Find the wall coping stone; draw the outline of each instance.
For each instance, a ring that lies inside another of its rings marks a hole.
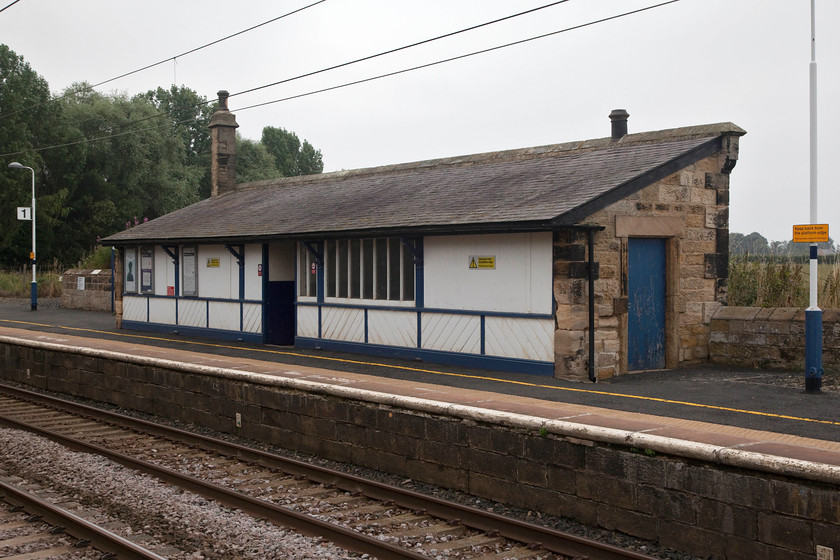
[[[714,319],[733,320],[744,320],[751,321],[758,315],[762,308],[756,307],[747,307],[721,306],[715,313],[712,318]]]

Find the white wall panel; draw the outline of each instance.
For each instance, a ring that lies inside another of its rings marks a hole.
[[[240,330],[240,306],[239,302],[229,302],[209,301],[209,328],[225,330]]]
[[[231,262],[236,266],[235,260],[223,245],[199,245],[198,252],[197,266],[199,279],[199,296],[205,298],[238,299],[238,271],[235,281],[237,285],[232,286],[230,272]],[[219,267],[208,266],[208,262],[214,259],[218,259]]]
[[[552,319],[533,319],[502,317],[486,317],[485,324],[485,354],[496,356],[543,361],[554,361],[554,323]]]
[[[364,342],[364,310],[360,309],[342,308],[334,308],[324,307],[322,313],[322,337],[326,339],[356,342]]]
[[[316,338],[318,337],[318,308],[314,306],[299,306],[297,309],[297,336],[303,337]]]
[[[529,233],[424,237],[424,260],[425,306],[430,308],[548,314],[552,312],[552,236],[550,232]],[[495,256],[495,269],[469,269],[470,256]]]
[[[123,320],[132,321],[138,321],[147,322],[147,298],[145,297],[123,295]]]
[[[368,310],[368,339],[370,344],[375,344],[416,348],[417,342],[417,312],[400,312],[380,310]]]
[[[178,304],[178,324],[180,325],[203,328],[207,326],[207,302],[202,300],[181,299]]]
[[[169,324],[176,325],[176,310],[174,298],[149,298],[149,321],[153,323]]]
[[[423,349],[429,349],[452,352],[479,354],[481,349],[480,317],[458,314],[422,313],[422,333],[421,340]]]

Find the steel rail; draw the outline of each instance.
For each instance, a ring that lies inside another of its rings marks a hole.
[[[546,550],[574,558],[583,557],[593,560],[654,560],[653,557],[564,532],[499,515],[494,513],[378,482],[335,470],[225,441],[109,411],[0,384],[0,393],[6,392],[22,398],[78,414],[82,412],[85,416],[226,455],[248,462],[275,469],[349,492],[357,492],[374,499],[391,502],[406,509],[421,510],[432,516],[449,521],[456,521],[465,526],[476,530],[496,533],[500,536],[522,543],[538,545]]]
[[[22,506],[28,514],[36,515],[50,525],[60,528],[77,539],[89,541],[94,548],[102,552],[112,553],[122,560],[166,560],[166,559],[126,539],[88,521],[54,504],[48,502],[35,495],[0,480],[0,497],[12,504]]]

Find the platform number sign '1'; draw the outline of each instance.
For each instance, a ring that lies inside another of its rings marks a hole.
[[[31,207],[17,207],[17,219],[25,221],[32,221],[32,216]]]

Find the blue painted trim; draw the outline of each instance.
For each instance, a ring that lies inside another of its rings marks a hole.
[[[415,262],[415,305],[419,308],[423,308],[425,304],[424,267],[424,248],[423,237],[417,239],[417,244],[416,249],[419,254],[419,258]]]
[[[320,339],[323,335],[322,330],[322,313],[323,309],[322,307],[318,307],[318,336]]]
[[[262,272],[261,283],[262,304],[261,323],[261,330],[263,334],[263,338],[262,343],[267,343],[268,330],[267,325],[267,315],[266,311],[268,302],[267,301],[269,270],[269,245],[265,243],[262,244],[261,265]]]
[[[486,346],[486,316],[481,314],[480,319],[480,353],[485,356]]]
[[[251,343],[260,344],[262,340],[262,333],[249,333],[216,329],[163,324],[157,323],[147,323],[136,321],[122,321],[122,328],[128,330],[164,333],[206,338],[234,341],[239,341]]]
[[[194,300],[210,302],[225,302],[230,303],[241,301],[237,299],[215,298],[188,296],[167,296],[163,295],[130,293],[123,292],[123,296],[136,297],[141,297],[149,299],[153,298],[166,299],[172,299],[176,298],[180,300]],[[251,304],[263,304],[262,300],[242,300],[242,303]]]
[[[402,307],[398,306],[353,304],[325,302],[296,301],[295,306],[315,306],[341,308],[373,310],[410,312],[436,313],[462,315],[515,318],[536,319],[554,319],[554,314],[522,313],[489,311],[479,310],[467,310],[436,308],[428,308],[416,306],[410,306]]]
[[[365,344],[369,343],[369,329],[368,314],[368,310],[364,308],[364,340]]]
[[[422,312],[418,310],[417,313],[417,348],[422,348]]]
[[[366,344],[301,337],[295,337],[295,346],[300,348],[328,350],[403,359],[420,359],[426,362],[500,371],[506,371],[546,376],[554,376],[554,362],[547,362],[490,356],[485,356],[420,349]]]

